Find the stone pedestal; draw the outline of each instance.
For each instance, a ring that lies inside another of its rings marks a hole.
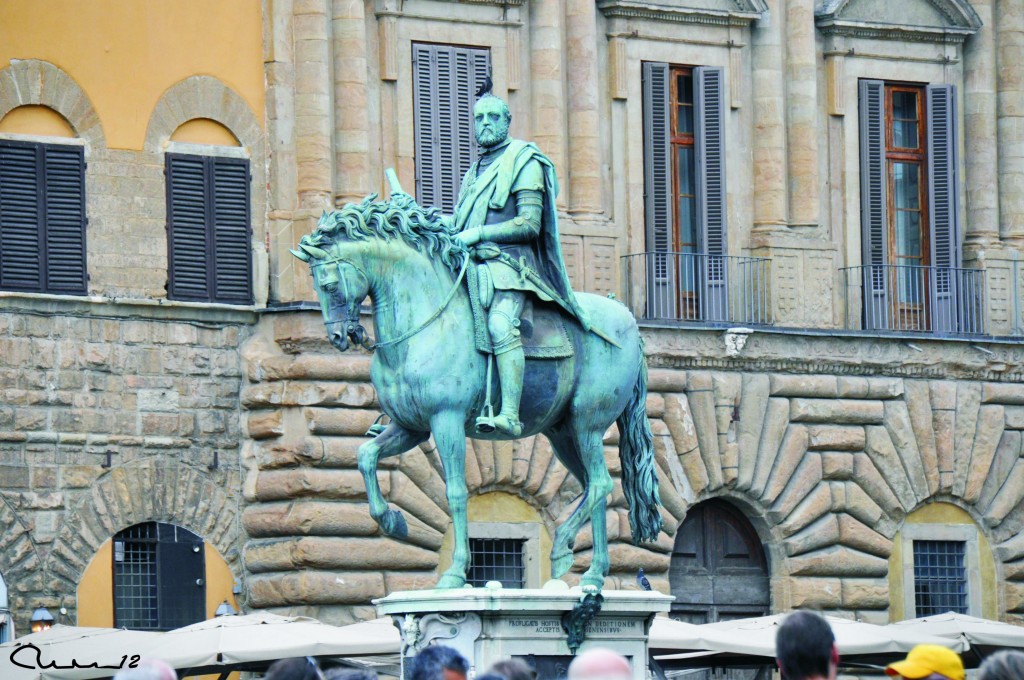
[[[494,582],[484,588],[399,592],[374,601],[380,615],[393,617],[401,629],[406,672],[410,658],[430,644],[443,644],[457,649],[471,662],[471,677],[484,673],[495,662],[517,656],[537,670],[539,678],[550,679],[564,678],[573,656],[567,643],[567,633],[563,626],[563,617],[571,612],[585,594],[578,588],[569,589],[562,581],[551,581],[542,589],[504,589]],[[610,648],[630,659],[634,680],[647,679],[647,636],[655,613],[668,611],[673,598],[657,592],[631,591],[603,591],[603,607],[588,625],[584,640],[577,653],[596,647]]]

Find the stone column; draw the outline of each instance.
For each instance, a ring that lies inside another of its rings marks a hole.
[[[601,154],[600,125],[598,108],[600,87],[598,72],[596,17],[596,3],[592,0],[566,0],[567,75],[568,97],[569,160],[569,211],[601,212]]]
[[[787,50],[786,77],[788,189],[789,193],[789,225],[818,225],[820,216],[820,199],[818,142],[819,135],[818,116],[815,30],[813,0],[787,0],[785,33]]]
[[[965,71],[964,82],[964,127],[966,183],[965,187],[966,209],[965,234],[970,241],[985,243],[999,240],[998,146],[997,141],[996,48],[993,5],[996,0],[973,0],[972,4],[982,22],[982,27],[978,33],[967,38],[964,48]]]
[[[542,151],[552,160],[559,175],[559,182],[565,187],[565,138],[566,114],[565,110],[562,31],[562,9],[560,0],[539,0],[531,8],[531,57],[530,61],[534,120],[533,131],[534,140]],[[568,192],[562,190],[559,195],[557,203],[560,210],[566,207],[565,198]]]
[[[364,4],[362,0],[333,0],[334,79],[335,125],[334,150],[336,181],[335,192],[340,202],[359,201],[370,192],[369,171],[370,138],[368,108],[368,82],[366,24]]]
[[[769,228],[786,224],[788,205],[788,191],[786,181],[786,164],[787,150],[784,112],[785,108],[783,70],[782,22],[779,15],[781,0],[770,0],[768,17],[751,31],[752,42],[754,129],[753,138],[754,228]]]
[[[997,81],[997,126],[999,154],[998,158],[1000,235],[1003,239],[1024,240],[1024,71],[1020,68],[1024,60],[1024,5],[1018,0],[998,0],[996,5],[997,55],[998,76]]]
[[[331,105],[330,44],[328,0],[302,0],[295,3],[294,30],[295,76],[295,119],[297,158],[299,207],[317,209],[331,207],[333,199],[332,167],[333,163]]]

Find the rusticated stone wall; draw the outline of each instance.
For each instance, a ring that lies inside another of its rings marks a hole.
[[[909,346],[894,340],[755,333],[741,356],[725,359],[719,330],[646,331],[650,371],[648,410],[654,434],[666,528],[657,543],[636,547],[630,542],[625,502],[617,483],[609,506],[608,523],[613,567],[609,587],[632,587],[636,568],[642,565],[656,587],[666,592],[674,533],[695,501],[724,496],[743,509],[760,533],[770,561],[773,610],[812,605],[881,623],[889,619],[888,563],[895,536],[908,512],[934,500],[956,504],[970,513],[994,549],[1000,585],[1000,611],[1011,618],[1024,617],[1024,461],[1020,461],[1024,431],[1024,351],[1011,345],[984,345],[981,351],[965,343],[935,342]],[[355,451],[379,411],[368,378],[370,357],[361,353],[340,354],[326,344],[317,313],[267,316],[242,352],[247,382],[241,394],[250,438],[243,452],[245,555],[251,606],[312,614],[326,620],[343,621],[370,616],[369,600],[397,589],[429,587],[436,581],[437,552],[448,523],[440,461],[429,444],[398,459],[382,460],[379,478],[384,494],[410,521],[410,539],[404,543],[380,536],[368,514]],[[546,439],[539,437],[501,445],[470,441],[466,472],[471,495],[498,490],[516,494],[535,507],[552,530],[571,508],[580,487],[553,457]],[[614,476],[619,473],[615,428],[606,437],[606,458]],[[577,544],[576,575],[588,566],[590,542],[586,533]]]

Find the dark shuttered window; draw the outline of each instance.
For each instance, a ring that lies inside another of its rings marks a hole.
[[[416,164],[416,189],[418,202],[423,205],[439,207],[447,215],[454,211],[462,178],[477,156],[473,117],[474,96],[490,69],[489,49],[446,45],[413,43],[414,125]]]
[[[251,226],[249,161],[245,159],[179,154],[166,154],[168,223],[169,275],[168,294],[171,299],[239,304],[252,304]]]
[[[86,273],[84,150],[79,146],[8,141],[0,141],[0,289],[16,291],[62,294],[86,294],[87,272]]]
[[[646,61],[642,66],[646,236],[647,243],[648,315],[655,318],[722,320],[728,316],[726,288],[726,224],[724,71],[716,67],[684,67]]]

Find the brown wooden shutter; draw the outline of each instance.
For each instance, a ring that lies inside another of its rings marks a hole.
[[[85,294],[86,282],[84,149],[80,146],[4,141],[0,143],[0,288],[30,292],[47,292],[65,294]]]
[[[670,72],[668,64],[657,62],[643,62],[642,69],[644,155],[646,246],[648,252],[645,263],[647,279],[647,318],[675,318],[677,293],[675,256],[669,254],[672,249],[673,211],[670,129]]]
[[[84,150],[81,146],[43,145],[44,165],[46,194],[45,198],[46,250],[46,288],[50,293],[85,294],[87,275],[86,271]]]
[[[253,304],[252,290],[251,255],[250,180],[248,159],[210,157],[208,161],[212,171],[213,204],[212,208],[213,256],[214,301],[235,304]]]
[[[930,85],[926,87],[928,131],[928,168],[929,214],[931,234],[931,253],[934,275],[933,330],[940,332],[954,332],[958,330],[957,317],[957,277],[951,269],[961,267],[959,236],[958,156],[957,149],[956,93],[954,85]]]
[[[166,154],[168,223],[169,275],[168,294],[171,299],[202,301],[210,301],[213,288],[207,254],[212,251],[212,245],[207,227],[207,213],[210,197],[205,160],[202,156],[179,154]]]
[[[860,165],[862,245],[864,267],[862,280],[864,325],[866,329],[888,328],[889,316],[887,284],[889,278],[886,274],[885,267],[888,263],[887,252],[887,226],[885,132],[885,90],[883,80],[859,80]]]
[[[417,201],[423,205],[438,206],[446,215],[454,212],[462,177],[477,156],[477,147],[474,136],[473,116],[474,94],[490,68],[489,49],[413,43],[414,112]]]
[[[709,321],[727,320],[729,316],[727,286],[727,265],[723,256],[727,255],[726,232],[727,215],[725,161],[724,70],[718,67],[699,67],[694,70],[694,105],[696,124],[697,211],[700,226],[701,248],[706,266],[702,281],[704,288],[701,304],[702,318]]]

